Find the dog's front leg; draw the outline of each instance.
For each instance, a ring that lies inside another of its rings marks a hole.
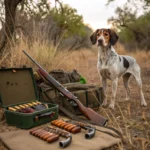
[[[115,101],[116,94],[118,83],[118,78],[116,78],[116,79],[112,81],[112,96],[111,101],[109,107],[112,109],[114,109]]]
[[[106,78],[103,78],[102,76],[101,81],[102,85],[104,94],[104,100],[102,106],[106,106],[107,104],[106,89],[107,91],[107,82]]]

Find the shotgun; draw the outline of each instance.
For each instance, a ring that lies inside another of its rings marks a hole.
[[[73,100],[78,106],[79,109],[86,118],[90,120],[96,125],[105,126],[105,125],[108,120],[108,119],[102,116],[96,112],[94,111],[90,108],[85,107],[80,101],[80,100],[76,99],[78,98],[70,92],[62,85],[57,81],[45,70],[28,54],[23,49],[24,54],[28,57],[39,67],[38,72],[51,84],[64,96],[69,100]]]

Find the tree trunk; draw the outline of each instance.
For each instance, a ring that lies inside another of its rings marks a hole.
[[[2,54],[7,45],[9,46],[11,42],[13,35],[13,34],[15,30],[15,23],[16,9],[18,4],[22,1],[24,0],[4,0],[5,10],[5,22],[4,29],[4,33],[0,46],[0,54]]]
[[[77,44],[78,43],[78,39],[76,38],[75,37],[75,41],[72,45],[68,50],[69,51],[73,49]]]

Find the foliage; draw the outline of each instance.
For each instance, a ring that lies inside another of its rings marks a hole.
[[[63,30],[67,30],[67,36],[75,35],[79,35],[81,36],[85,35],[85,31],[84,29],[85,25],[83,24],[83,20],[82,16],[81,16],[77,14],[77,10],[73,8],[72,8],[68,5],[63,5],[63,11],[61,7],[60,7],[57,9],[53,8],[51,12],[51,16],[53,17],[54,21],[56,21],[58,26]]]
[[[63,39],[69,38],[73,37],[75,42],[72,44],[70,41],[70,45],[67,44],[66,47],[68,46],[72,49],[72,48],[76,47],[71,45],[76,45],[77,45],[83,40],[79,40],[87,36],[88,32],[86,32],[85,27],[87,25],[84,25],[82,16],[81,16],[77,14],[77,10],[67,5],[65,5],[57,0],[56,3],[60,5],[58,7],[55,3],[55,7],[51,7],[47,0],[39,0],[38,3],[32,0],[26,0],[26,4],[25,2],[24,5],[25,6],[20,6],[20,10],[25,13],[24,14],[25,19],[18,19],[19,20],[27,20],[26,23],[26,27],[25,32],[27,33],[29,29],[30,31],[31,32],[25,35],[29,36],[30,34],[30,39],[34,39],[37,35],[32,34],[32,32],[38,30],[36,31],[41,32],[37,34],[42,35],[42,39],[52,41],[49,43],[53,42],[54,46],[58,46],[62,48],[61,44],[65,45],[66,43],[64,43]],[[22,18],[22,16],[19,16],[19,18]],[[32,26],[36,24],[36,27]],[[24,11],[22,8],[24,7]],[[29,25],[27,25],[27,24],[31,24]],[[30,9],[33,8],[35,9]]]
[[[150,0],[136,0],[136,3],[140,2],[143,3],[143,7],[145,8],[149,8],[150,6]],[[107,0],[107,5],[108,5],[113,2],[117,0]],[[135,0],[127,0],[128,3],[135,3]]]
[[[32,0],[24,0],[20,5],[18,9],[22,12],[26,12],[28,15],[28,17],[38,16],[40,18],[45,17],[43,16],[47,15],[48,11],[49,13],[51,8],[50,7],[51,3],[47,0],[36,0],[38,1]]]
[[[117,9],[115,11],[117,17],[112,17],[108,19],[108,23],[110,23],[114,26],[119,28],[120,27],[126,26],[136,20],[136,16],[137,12],[136,11],[132,11],[132,9],[125,4],[123,8],[117,7]]]
[[[138,14],[136,9],[133,9],[133,7],[130,3],[130,6],[127,2],[121,9],[121,7],[117,7],[116,12],[115,10],[116,16],[114,17],[112,17],[108,19],[108,23],[112,24],[114,28],[117,28],[119,32],[120,41],[125,44],[128,48],[136,48],[136,47],[144,49],[150,49],[150,43],[149,45],[150,35],[150,21],[149,23],[150,17],[150,12],[148,11],[143,12],[142,16]]]
[[[52,7],[50,1],[48,0],[22,0],[18,6],[17,7],[16,15],[14,21],[15,22],[14,27],[15,27],[13,32],[14,36],[13,42],[15,43],[18,39],[19,38],[23,38],[28,39],[29,45],[32,46],[32,42],[36,40],[36,39],[40,37],[42,43],[44,40],[50,44],[52,44],[58,48],[64,48],[68,47],[67,49],[71,50],[72,49],[77,49],[81,47],[88,47],[92,45],[87,44],[89,34],[91,34],[91,29],[87,30],[87,26],[83,24],[83,19],[81,15],[78,15],[77,10],[69,6],[64,4],[58,0],[55,1],[55,7]],[[4,33],[5,27],[4,29],[3,24],[5,24],[5,17],[4,0],[0,1],[0,14],[0,21],[2,29],[1,28],[0,34],[2,30]],[[66,38],[67,42],[63,40],[65,40]]]
[[[117,33],[119,34],[119,38],[121,42],[128,43],[129,43],[129,42],[134,40],[134,36],[132,32],[129,30],[125,28],[124,28],[120,31],[122,32]]]

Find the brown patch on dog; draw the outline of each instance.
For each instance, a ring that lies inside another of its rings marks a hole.
[[[110,75],[111,75],[108,69],[102,69],[101,68],[100,73],[103,78],[110,79]]]
[[[113,30],[109,29],[97,29],[90,37],[91,41],[93,45],[96,44],[96,43],[100,36],[102,36],[104,38],[105,42],[106,44],[107,42],[107,46],[110,42],[111,45],[115,45],[118,39],[118,36]]]
[[[110,40],[110,34],[108,29],[99,29],[99,31],[97,33],[97,39],[101,36],[103,36],[104,40],[105,38],[105,43],[109,44]]]

